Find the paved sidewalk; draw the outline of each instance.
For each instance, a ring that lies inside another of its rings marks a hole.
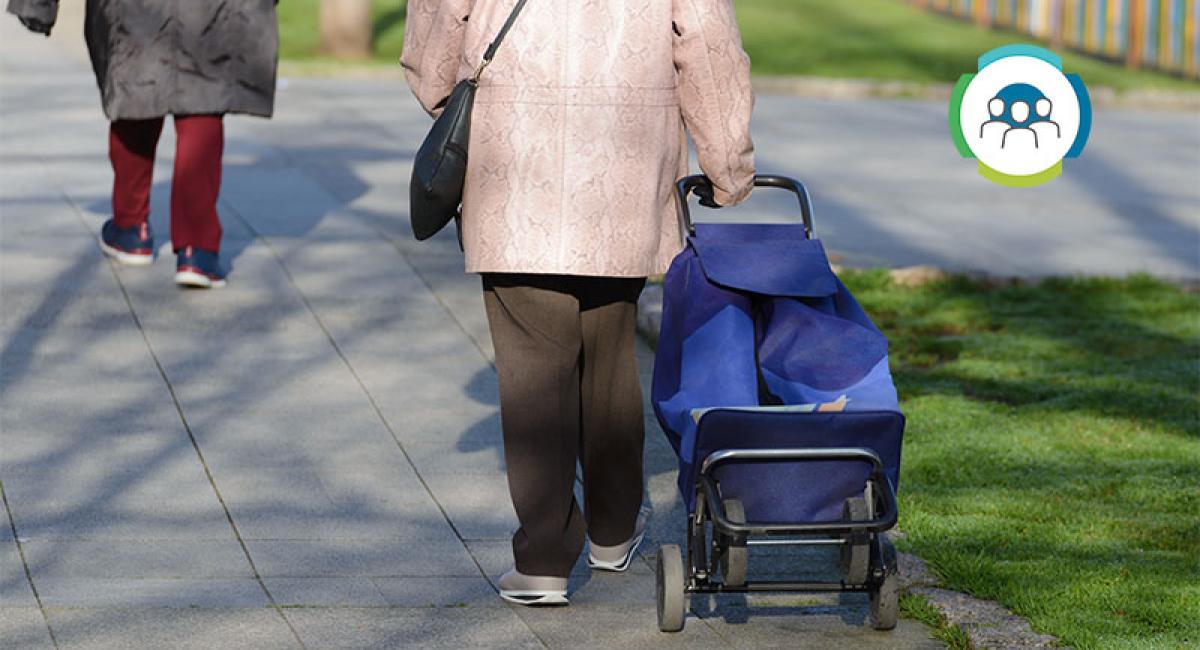
[[[0,647],[469,647],[939,647],[911,620],[887,635],[869,630],[862,597],[694,600],[695,615],[682,635],[659,635],[654,626],[651,556],[623,576],[575,574],[571,608],[539,611],[506,606],[495,596],[494,581],[507,567],[514,519],[503,475],[495,378],[477,280],[461,272],[461,257],[449,232],[424,245],[411,242],[405,217],[410,157],[428,125],[400,83],[295,79],[281,89],[275,121],[231,117],[221,207],[233,273],[227,290],[183,293],[172,286],[170,250],[150,269],[113,268],[98,254],[93,237],[109,211],[106,130],[87,65],[61,48],[66,32],[46,43],[0,17],[0,470],[6,514],[0,529]],[[1001,273],[1122,273],[1139,270],[1197,278],[1200,117],[1176,114],[1102,113],[1089,153],[1052,186],[1019,194],[985,184],[948,144],[940,105],[916,102],[846,102],[762,97],[756,123],[762,169],[803,176],[814,189],[820,234],[849,264],[933,264]],[[683,516],[674,487],[674,459],[650,416],[647,453],[654,518],[646,552],[681,537]],[[165,130],[154,197],[154,226],[165,243],[172,137]],[[750,209],[784,214],[787,203],[764,193]],[[764,564],[774,571],[794,567],[798,557],[779,555]]]
[[[410,154],[427,124],[398,85],[296,81],[280,94],[277,120],[229,119],[226,180],[220,205],[233,272],[228,289],[187,293],[172,286],[170,250],[150,269],[113,268],[96,250],[95,234],[109,209],[105,131],[90,73],[78,60],[0,19],[0,475],[6,512],[0,530],[0,645],[6,648],[545,647],[939,647],[920,624],[906,620],[891,634],[870,630],[862,597],[702,602],[682,635],[656,632],[650,557],[620,576],[575,573],[571,608],[535,611],[503,604],[492,585],[511,562],[508,539],[515,525],[503,472],[495,376],[477,279],[465,275],[452,237],[421,246],[409,240],[403,215]],[[648,460],[654,517],[647,553],[682,534],[683,517],[673,483],[673,456],[649,417]],[[165,241],[168,193],[165,179],[154,187],[154,227]],[[159,178],[168,179],[173,146],[168,128],[159,163]],[[773,572],[791,567],[795,557],[776,557],[766,564]]]

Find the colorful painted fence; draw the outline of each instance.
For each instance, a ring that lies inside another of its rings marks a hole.
[[[1200,41],[1197,36],[1197,24],[1200,20],[1199,0],[908,0],[920,7],[969,18],[981,25],[1005,27],[1036,36],[1054,44],[1125,61],[1129,66],[1154,68],[1200,79]]]

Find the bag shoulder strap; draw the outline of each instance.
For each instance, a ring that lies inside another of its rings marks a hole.
[[[483,61],[472,77],[472,81],[477,82],[485,68],[490,64],[501,44],[507,35],[527,1],[528,0],[518,0],[518,1],[497,35],[488,47],[483,56]]]

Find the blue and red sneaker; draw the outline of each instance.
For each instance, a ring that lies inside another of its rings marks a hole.
[[[153,262],[155,254],[153,236],[149,223],[145,222],[138,226],[123,228],[116,226],[113,220],[109,219],[102,226],[100,245],[103,252],[110,257],[122,264],[133,266],[146,266]]]
[[[177,251],[177,269],[175,277],[175,281],[178,286],[196,288],[218,288],[226,285],[225,274],[221,269],[218,253],[200,249],[189,246]]]

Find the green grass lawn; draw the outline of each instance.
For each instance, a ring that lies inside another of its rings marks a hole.
[[[752,59],[755,73],[773,75],[803,75],[951,83],[962,73],[975,71],[978,55],[999,45],[1031,41],[1032,37],[1011,32],[989,31],[958,20],[914,8],[901,0],[735,0],[746,48]],[[1139,88],[1187,89],[1200,91],[1200,84],[1157,73],[1130,71],[1121,66],[1084,56],[1063,52],[1066,69],[1080,74],[1088,84],[1124,90]],[[320,0],[286,0],[279,5],[282,57],[293,60],[316,58],[318,9]],[[378,64],[396,64],[403,41],[405,0],[372,0],[375,20],[375,59]]]
[[[1000,45],[1035,40],[1030,35],[983,29],[963,21],[915,8],[901,0],[735,0],[746,47],[757,73],[785,75],[794,74],[835,77],[854,77],[952,83],[964,72],[975,72],[979,55]],[[1132,72],[1125,67],[1062,51],[1066,70],[1079,73],[1088,84],[1124,90],[1149,87],[1200,89],[1200,85],[1158,73]]]
[[[895,288],[884,272],[846,272],[843,279],[891,340],[893,370],[908,419],[900,490],[901,526],[909,535],[899,545],[927,559],[947,586],[1002,603],[1075,648],[1196,648],[1200,640],[1200,295],[1146,278],[1067,280],[998,286],[958,278],[913,289]]]

